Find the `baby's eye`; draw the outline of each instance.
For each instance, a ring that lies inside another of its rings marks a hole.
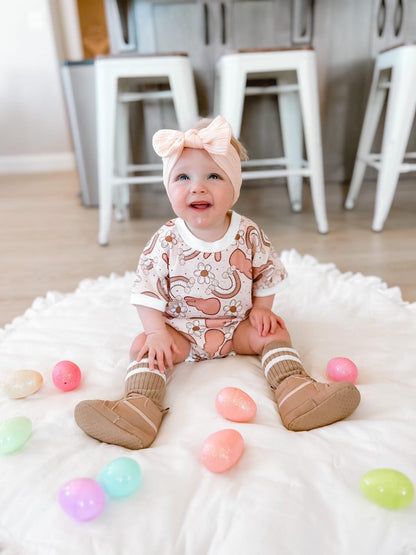
[[[215,173],[213,173],[209,175],[209,179],[221,179],[219,175]]]
[[[186,174],[179,174],[176,179],[178,181],[188,180],[189,178],[190,177]]]

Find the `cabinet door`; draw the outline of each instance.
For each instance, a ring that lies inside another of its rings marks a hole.
[[[405,40],[405,28],[408,18],[411,5],[414,4],[414,0],[373,0],[373,10],[371,34],[371,53],[373,57],[383,50],[403,44]]]
[[[226,0],[221,6],[224,22],[224,33],[222,38],[223,44],[230,48],[237,49],[270,48],[286,46],[291,46],[291,3],[274,0]]]
[[[318,66],[318,75],[320,87],[322,136],[324,153],[325,175],[327,181],[342,181],[350,178],[354,162],[368,95],[373,65],[371,57],[371,35],[373,11],[373,1],[351,0],[320,0],[316,5],[313,45],[316,51]]]
[[[213,62],[211,58],[211,33],[208,4],[199,0],[183,0],[179,1],[159,0],[136,0],[135,7],[136,26],[138,38],[138,51],[142,53],[151,52],[155,53],[184,52],[189,55],[194,71],[200,111],[203,115],[207,113],[213,78]]]
[[[408,43],[416,43],[416,2],[412,1],[408,1],[404,3],[403,16],[403,28],[404,40]]]
[[[190,53],[196,49],[199,51],[204,42],[201,40],[204,29],[204,25],[202,7],[198,0],[166,1],[168,0],[153,0],[151,3],[151,24],[153,28],[154,38],[154,46],[157,52],[163,53],[170,52],[186,52]]]
[[[312,7],[312,3],[307,0],[224,0],[218,4],[220,11],[221,45],[219,49],[218,56],[230,50],[268,49],[292,46],[295,42],[305,44],[309,44],[294,27],[295,20],[308,28]],[[247,148],[251,158],[277,157],[283,153],[279,128],[278,102],[276,96],[272,95],[262,96],[245,97],[244,112],[241,133],[241,139]],[[256,85],[264,82],[256,76]]]

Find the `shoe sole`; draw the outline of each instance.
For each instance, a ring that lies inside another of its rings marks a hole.
[[[350,383],[345,388],[340,389],[322,403],[304,414],[294,419],[287,428],[292,431],[306,431],[328,425],[343,419],[351,415],[360,403],[361,397],[357,388]]]
[[[75,407],[74,415],[76,423],[86,434],[93,438],[105,443],[121,446],[133,450],[144,449],[144,445],[140,439],[125,431],[119,427],[113,421],[115,417],[122,421],[123,419],[119,417],[109,409],[102,407],[99,412],[91,405],[86,402],[82,402]],[[107,418],[105,413],[107,410],[110,413]]]

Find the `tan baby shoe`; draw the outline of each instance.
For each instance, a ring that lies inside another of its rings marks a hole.
[[[306,375],[294,375],[286,378],[276,387],[274,392],[280,416],[285,427],[293,431],[304,431],[327,425],[345,418],[351,414],[360,403],[360,394],[357,388],[350,382],[324,383],[318,382]]]
[[[118,445],[131,449],[141,449],[150,446],[156,436],[163,417],[169,409],[162,410],[151,400],[143,395],[133,394],[120,400],[115,401],[87,400],[80,402],[75,408],[74,416],[79,427],[88,435],[102,442]]]

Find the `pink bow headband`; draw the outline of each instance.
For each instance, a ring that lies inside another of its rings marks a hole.
[[[234,188],[234,202],[238,199],[242,181],[241,170],[241,161],[239,155],[230,142],[232,135],[231,125],[222,116],[217,116],[206,128],[200,129],[191,129],[185,132],[173,130],[165,129],[157,131],[153,137],[153,147],[156,153],[162,158],[163,164],[163,181],[167,191],[169,184],[173,168],[179,159],[184,148],[204,149],[211,157],[218,166],[227,174]]]

